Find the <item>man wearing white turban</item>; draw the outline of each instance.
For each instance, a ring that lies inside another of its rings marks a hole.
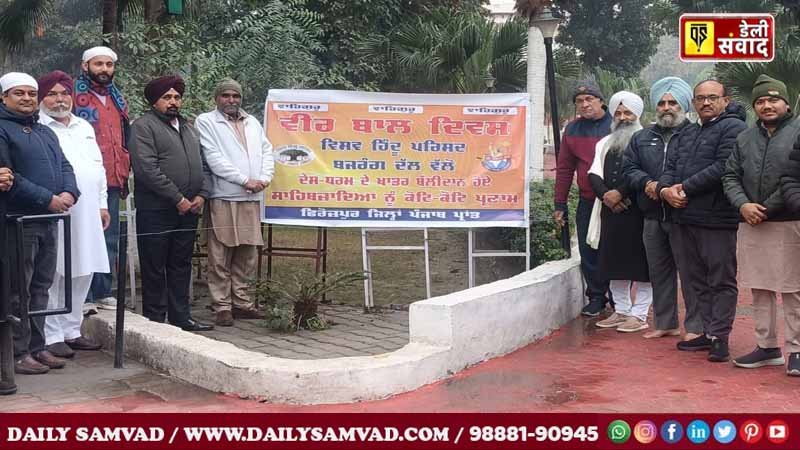
[[[630,190],[622,169],[624,152],[634,133],[641,129],[640,119],[644,105],[642,99],[634,93],[622,91],[613,95],[609,102],[610,111],[613,115],[612,133],[598,142],[593,163],[589,171],[589,179],[597,198],[592,214],[587,240],[590,246],[598,249],[598,273],[610,282],[610,287],[615,303],[615,312],[607,318],[596,323],[599,328],[614,328],[620,332],[636,332],[648,328],[647,316],[652,298],[652,288],[649,282],[649,273],[642,236],[643,228],[643,216],[637,205],[635,193]],[[632,302],[632,294],[635,290],[636,302]]]

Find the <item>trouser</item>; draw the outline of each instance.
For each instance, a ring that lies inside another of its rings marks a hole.
[[[672,224],[653,219],[645,219],[644,224],[643,239],[646,251],[649,268],[649,274],[653,289],[653,301],[654,325],[656,329],[661,330],[675,329],[679,327],[677,299],[678,274],[676,265],[678,251],[674,236],[671,232]],[[689,289],[683,289],[683,294],[686,313],[684,320],[684,327],[687,333],[701,334],[703,329],[696,298],[692,297]]]
[[[217,311],[231,310],[232,307],[238,309],[253,309],[254,305],[248,293],[249,281],[255,272],[258,256],[258,248],[253,245],[241,245],[233,247],[226,246],[218,240],[213,230],[209,230],[207,246],[208,252],[208,265],[207,269],[209,290],[212,301],[212,310]]]
[[[47,316],[45,322],[45,344],[49,345],[81,337],[81,326],[83,318],[82,305],[90,288],[93,278],[92,274],[72,278],[71,282],[72,300],[72,313],[66,314]],[[49,291],[48,309],[56,309],[64,307],[65,293],[65,278],[62,274],[58,274]]]
[[[590,300],[600,300],[605,301],[609,288],[609,282],[602,277],[598,270],[598,252],[589,246],[586,241],[592,209],[594,204],[594,199],[588,199],[580,198],[576,211],[576,228],[578,236],[579,251],[581,258],[581,271],[587,286],[585,294]]]
[[[777,331],[777,292],[759,289],[752,289],[756,340],[760,348],[778,348]],[[783,301],[785,327],[785,348],[788,353],[800,352],[800,291],[790,293],[780,293]]]
[[[121,194],[121,189],[108,187],[108,209],[110,217],[110,223],[104,234],[111,272],[107,273],[94,273],[89,293],[86,297],[88,301],[93,302],[98,299],[109,297],[113,297],[112,291],[113,271],[117,264],[119,242],[120,228],[119,213]]]
[[[678,250],[678,269],[681,275],[682,287],[685,298],[691,297],[697,299],[697,305],[703,325],[703,330],[706,335],[726,340],[730,334],[735,316],[738,292],[736,276],[737,270],[736,249],[737,231],[733,229],[713,229],[675,223],[672,230]]]
[[[180,215],[176,209],[160,209],[154,210],[138,209],[136,217],[138,250],[141,268],[143,315],[152,321],[161,322],[168,320],[171,324],[183,326],[191,319],[189,294],[191,279],[191,264],[199,216],[191,213]]]
[[[43,310],[47,308],[48,302],[48,291],[53,281],[57,262],[57,223],[37,223],[27,223],[24,227],[23,255],[21,261],[15,250],[17,245],[16,226],[9,227],[9,242],[11,277],[11,300],[12,312],[19,318],[22,310],[22,304],[20,296],[24,291],[29,298],[29,311]],[[16,358],[30,353],[36,353],[43,350],[45,345],[44,330],[45,316],[36,316],[20,323],[12,323],[14,338],[14,352]],[[24,284],[20,286],[18,271],[23,270],[24,276]]]
[[[649,309],[653,299],[653,289],[650,282],[635,282],[636,290],[636,300],[633,304],[631,293],[634,286],[634,282],[627,280],[610,280],[610,287],[615,303],[615,312],[622,315],[635,317],[642,321],[646,321]]]

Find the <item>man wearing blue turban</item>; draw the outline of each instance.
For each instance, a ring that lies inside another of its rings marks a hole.
[[[663,172],[668,152],[674,151],[670,143],[678,141],[671,139],[688,123],[685,113],[689,111],[692,89],[686,82],[676,77],[666,77],[654,83],[651,89],[651,104],[655,106],[657,116],[655,124],[636,133],[626,149],[623,169],[631,191],[637,193],[637,203],[645,217],[643,235],[653,293],[654,329],[644,334],[645,339],[680,335],[678,319],[676,255],[672,253],[677,246],[671,244],[670,205],[659,198],[656,189],[657,181]],[[702,324],[694,295],[684,295],[686,314],[684,324],[686,331],[685,339],[694,339],[702,333]]]

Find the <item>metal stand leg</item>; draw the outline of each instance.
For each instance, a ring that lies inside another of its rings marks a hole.
[[[0,395],[10,395],[17,393],[17,387],[15,383],[14,362],[13,339],[11,321],[7,320],[0,322]],[[6,298],[1,301],[7,301],[10,299]]]
[[[127,262],[127,228],[121,228],[119,241],[120,249],[125,249],[119,252],[117,271],[118,275],[118,286],[115,331],[115,341],[114,368],[123,368],[124,344],[124,324],[126,284],[127,279],[125,269]]]

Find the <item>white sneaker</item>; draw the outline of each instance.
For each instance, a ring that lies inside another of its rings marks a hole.
[[[117,300],[113,297],[107,297],[100,299],[96,300],[97,307],[100,309],[109,310],[116,310],[117,304]]]
[[[94,303],[84,303],[82,306],[82,310],[84,317],[87,317],[92,315],[97,314],[96,304]]]

